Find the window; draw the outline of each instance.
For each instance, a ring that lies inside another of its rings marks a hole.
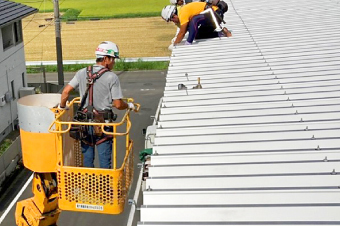
[[[3,49],[5,50],[12,46],[13,44],[14,46],[13,33],[13,24],[11,24],[6,26],[1,29],[2,35],[3,45]]]
[[[11,82],[12,96],[13,100],[16,99],[15,93],[14,80],[12,81]]]
[[[23,71],[22,76],[22,84],[24,88],[26,86],[25,81],[25,73]]]
[[[22,31],[22,27],[21,20],[20,20],[6,26],[1,29],[2,36],[3,42],[3,49],[5,50],[14,45],[16,45],[20,43],[22,43],[23,39]]]
[[[14,26],[15,43],[16,44],[21,43],[23,41],[22,34],[22,26],[21,21],[16,21],[18,22],[15,22],[13,26]]]

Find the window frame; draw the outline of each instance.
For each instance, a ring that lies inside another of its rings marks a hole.
[[[16,20],[18,21],[14,21],[7,25],[1,28],[2,40],[3,51],[5,51],[11,48],[12,47],[17,45],[23,42],[22,22],[21,20]],[[5,40],[6,42],[9,41],[10,43],[9,45],[5,45]],[[10,30],[9,32],[12,34],[7,34],[8,32],[8,30]],[[5,36],[8,39],[6,40],[4,39]],[[6,33],[5,31],[6,29]]]
[[[16,99],[15,90],[15,80],[12,80],[11,83],[12,98],[12,100],[15,100]]]

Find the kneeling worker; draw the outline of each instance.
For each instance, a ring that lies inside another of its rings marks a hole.
[[[82,109],[89,112],[95,112],[104,119],[106,119],[103,115],[107,112],[112,112],[112,107],[122,110],[129,108],[133,110],[134,107],[133,103],[127,103],[122,100],[123,96],[118,76],[111,71],[114,66],[116,58],[119,58],[119,51],[118,47],[115,43],[108,41],[103,41],[97,48],[95,52],[96,56],[96,64],[91,67],[81,69],[77,72],[72,80],[65,87],[62,93],[59,108],[63,109],[67,108],[66,103],[70,94],[73,89],[79,89],[80,96],[85,100]],[[104,133],[100,135],[94,131],[95,129],[91,126],[89,129],[89,137],[84,140],[81,140],[81,147],[83,155],[83,167],[94,167],[94,149],[96,145],[99,157],[100,168],[111,168],[112,144],[112,139],[108,139]],[[88,78],[90,74],[95,76],[94,80]],[[91,84],[92,89],[87,89],[87,85]]]
[[[168,22],[171,21],[181,28],[173,45],[175,45],[181,42],[186,32],[189,31],[189,35],[185,44],[191,44],[195,38],[209,38],[222,36],[231,37],[232,35],[230,31],[226,27],[222,28],[219,24],[222,22],[223,14],[227,11],[228,7],[227,4],[221,1],[221,7],[215,6],[210,6],[204,2],[193,2],[189,4],[183,5],[179,13],[178,12],[176,6],[170,5],[164,7],[161,14],[163,19]],[[203,30],[204,28],[204,32],[200,32],[199,30]],[[210,27],[213,29],[206,29]],[[199,37],[195,36],[199,35]]]

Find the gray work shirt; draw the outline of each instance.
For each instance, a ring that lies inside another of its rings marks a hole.
[[[123,98],[123,96],[118,77],[114,72],[108,71],[103,74],[100,78],[96,80],[93,86],[93,102],[94,108],[100,111],[107,109],[112,109],[112,101],[114,100]],[[87,86],[87,74],[86,69],[88,68],[83,68],[77,72],[73,78],[68,84],[75,89],[79,89],[80,97],[82,98],[86,90]],[[104,66],[98,65],[93,65],[93,72],[99,71]],[[88,97],[84,106],[85,107],[88,105],[89,93]]]

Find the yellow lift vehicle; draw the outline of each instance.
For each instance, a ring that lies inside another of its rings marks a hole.
[[[123,212],[125,203],[133,176],[133,142],[128,134],[131,128],[130,110],[126,111],[120,122],[114,123],[82,122],[73,122],[74,110],[80,102],[80,98],[76,98],[69,103],[69,110],[60,110],[55,107],[60,100],[60,94],[39,94],[23,97],[18,102],[18,110],[23,160],[24,166],[34,172],[32,191],[35,197],[18,202],[15,214],[17,226],[39,226],[56,225],[61,210],[111,214],[119,214]],[[113,169],[88,168],[82,167],[82,157],[80,145],[80,141],[72,139],[69,135],[70,126],[77,125],[100,126],[105,134],[112,135],[113,143],[112,161]],[[121,164],[117,166],[117,137],[125,137],[125,156]],[[111,127],[113,132],[104,131],[104,127]],[[139,111],[140,105],[135,103],[136,111]],[[131,103],[134,99],[126,99]]]

